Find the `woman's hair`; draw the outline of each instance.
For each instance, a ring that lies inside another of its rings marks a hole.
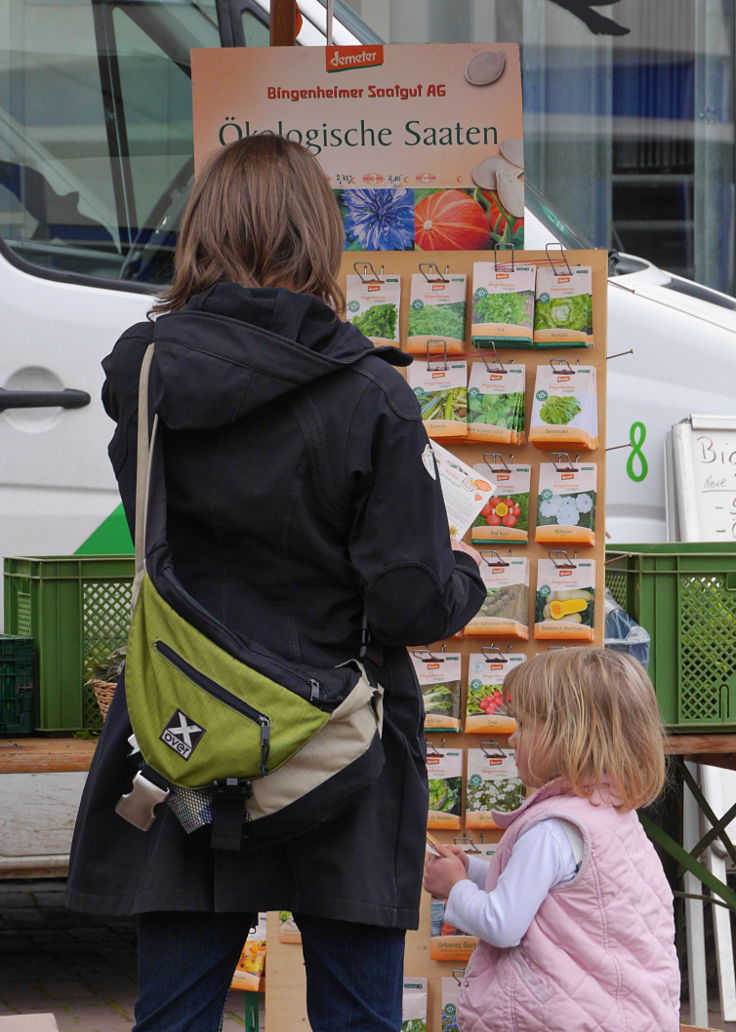
[[[607,779],[621,809],[632,809],[653,801],[661,792],[665,779],[664,734],[653,686],[643,667],[625,654],[603,648],[567,647],[539,654],[511,671],[503,684],[508,709],[520,720],[523,736],[525,722],[533,723],[532,755],[526,755],[532,781],[540,785],[550,777],[563,777],[572,793],[589,798],[601,783]]]
[[[247,287],[286,286],[298,292],[312,293],[341,313],[345,300],[337,279],[343,247],[343,226],[338,206],[323,170],[305,147],[276,135],[255,135],[231,144],[209,156],[196,179],[183,216],[174,259],[175,281],[152,309],[152,313],[182,310],[190,298],[220,281],[231,281]]]

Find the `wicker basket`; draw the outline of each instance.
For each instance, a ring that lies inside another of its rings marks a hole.
[[[113,699],[116,687],[115,683],[102,680],[93,680],[92,685],[95,697],[99,707],[103,720],[106,718],[108,711]]]

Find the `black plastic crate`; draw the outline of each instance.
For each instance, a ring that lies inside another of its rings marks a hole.
[[[0,634],[0,735],[20,735],[34,733],[34,640],[30,638]]]

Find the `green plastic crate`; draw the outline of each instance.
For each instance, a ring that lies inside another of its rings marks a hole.
[[[20,735],[31,734],[34,729],[34,645],[32,638],[0,634],[0,735]]]
[[[103,663],[108,655],[125,643],[130,623],[130,602],[134,565],[133,556],[94,556],[9,557],[4,560],[5,632],[32,638],[36,646],[38,661],[38,677],[36,729],[40,731],[73,731],[99,728],[101,717],[92,689],[86,683],[94,674],[96,663]]]
[[[673,732],[736,731],[736,545],[717,543],[670,543],[651,545],[609,545],[605,582],[620,605],[648,631],[651,637],[649,672],[655,687],[664,724]]]

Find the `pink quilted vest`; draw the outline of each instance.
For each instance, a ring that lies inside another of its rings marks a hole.
[[[543,787],[511,814],[496,814],[497,823],[506,829],[490,867],[485,889],[493,890],[520,834],[543,819],[557,816],[576,826],[583,836],[584,850],[580,870],[573,880],[550,890],[518,947],[499,948],[480,942],[469,961],[458,1001],[461,1032],[678,1032],[680,977],[675,949],[672,895],[658,858],[633,811],[619,812],[598,794],[596,804],[566,793],[558,780]]]

